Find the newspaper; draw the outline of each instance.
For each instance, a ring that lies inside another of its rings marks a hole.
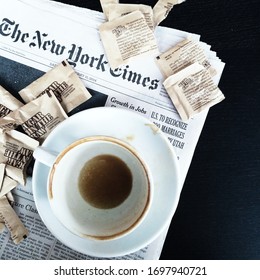
[[[119,68],[112,70],[109,66],[99,37],[98,28],[101,23],[105,21],[104,15],[99,12],[46,0],[10,0],[1,7],[0,14],[0,56],[45,72],[49,70],[66,58],[73,67],[88,89],[105,96],[104,106],[119,107],[136,112],[154,122],[167,136],[175,151],[179,162],[181,174],[181,185],[183,185],[201,132],[207,115],[207,109],[186,122],[181,121],[179,116],[163,86],[164,78],[155,61],[156,56],[141,58]],[[62,244],[51,234],[42,221],[34,202],[30,177],[26,186],[18,186],[14,191],[15,210],[30,232],[29,237],[19,245],[14,245],[6,229],[0,236],[0,259],[95,259],[95,258],[75,251]],[[160,54],[187,38],[197,41],[204,50],[212,66],[218,72],[213,78],[215,83],[218,84],[224,67],[223,63],[206,43],[200,42],[200,35],[163,27],[156,27],[155,34]],[[114,259],[159,259],[168,228],[166,227],[158,238],[146,247],[132,254]]]

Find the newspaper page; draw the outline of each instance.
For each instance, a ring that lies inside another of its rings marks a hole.
[[[168,138],[174,149],[178,158],[181,172],[181,186],[184,183],[192,158],[197,143],[207,115],[207,111],[202,112],[186,122],[181,121],[179,116],[163,86],[164,78],[155,61],[155,57],[149,57],[141,58],[119,68],[112,70],[109,66],[100,39],[98,28],[105,19],[102,13],[46,0],[10,0],[0,9],[0,56],[44,72],[49,70],[65,59],[72,65],[83,82],[86,88],[104,96],[104,106],[119,107],[136,112],[150,120],[162,130]],[[29,179],[26,187],[21,186],[15,189],[14,193],[15,201],[15,209],[29,231],[29,237],[18,246],[13,244],[7,231],[0,235],[0,259],[96,259],[77,252],[60,243],[45,226],[36,208],[31,187],[31,180]],[[217,85],[225,65],[210,48],[207,44],[199,41],[201,36],[182,31],[163,27],[156,27],[155,34],[160,54],[188,37],[199,43],[204,50],[211,64],[218,71],[213,79]],[[116,259],[159,259],[168,228],[166,228],[158,239],[146,247],[134,253]],[[66,25],[66,32],[63,30]]]

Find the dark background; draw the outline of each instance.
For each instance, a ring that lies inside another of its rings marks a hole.
[[[210,110],[200,138],[182,191],[180,200],[176,213],[173,218],[160,259],[218,259],[222,260],[249,259],[260,259],[260,132],[259,126],[260,84],[260,27],[259,0],[244,1],[240,0],[188,0],[182,4],[175,6],[167,18],[160,25],[200,34],[201,40],[211,45],[218,55],[226,64],[219,86],[227,99],[215,106]],[[101,11],[100,0],[89,1],[83,0],[63,1],[62,2]],[[0,83],[12,92],[12,86],[2,72],[0,78]],[[119,3],[133,3],[154,5],[156,1],[129,1]],[[5,63],[4,58],[1,63]]]

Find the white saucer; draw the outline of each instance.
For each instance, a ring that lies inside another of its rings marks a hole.
[[[37,209],[44,223],[56,238],[66,245],[75,250],[85,254],[100,257],[114,257],[129,254],[143,248],[157,238],[171,221],[177,206],[180,194],[178,161],[172,147],[167,139],[160,130],[157,130],[155,125],[148,120],[136,113],[122,109],[105,107],[88,109],[70,117],[54,129],[42,145],[54,151],[59,152],[71,143],[80,138],[88,136],[101,135],[112,136],[127,142],[135,148],[150,167],[154,182],[154,196],[149,213],[139,227],[127,236],[111,241],[97,241],[84,239],[75,235],[66,229],[57,219],[53,214],[48,201],[46,184],[49,168],[37,161],[35,163],[32,180],[33,193]]]

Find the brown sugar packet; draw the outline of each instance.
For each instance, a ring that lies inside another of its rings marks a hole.
[[[10,192],[6,194],[6,196],[11,206],[13,205],[14,201],[13,196],[11,192]],[[0,233],[2,233],[4,231],[5,227],[5,223],[4,218],[1,218],[0,216]]]
[[[156,26],[160,24],[168,15],[169,13],[175,5],[179,4],[185,1],[186,0],[158,0],[158,1],[153,8],[154,20],[154,26]]]
[[[205,54],[205,53],[201,46],[196,42],[190,39],[185,39],[172,48],[157,57],[157,63],[164,76],[168,77],[176,73],[186,67],[196,62],[200,63],[202,65],[210,72],[211,76],[214,76],[216,73],[216,71],[211,65]]]
[[[0,198],[0,221],[4,221],[7,228],[10,232],[11,236],[12,239],[15,244],[18,244],[27,237],[29,233],[27,229],[24,226],[12,207],[11,206],[6,196],[4,196]]]
[[[225,97],[219,89],[214,83],[208,71],[200,64],[194,63],[166,79],[163,83],[172,101],[181,117],[182,121],[186,121],[193,116],[198,113],[206,109],[207,109],[223,100]]]
[[[0,163],[0,199],[4,196],[6,196],[8,199],[10,204],[11,203],[13,202],[13,198],[11,192],[11,190],[15,188],[18,184],[19,183],[6,176],[5,173],[5,169],[6,165],[2,163]],[[1,218],[0,216],[0,233],[2,233],[4,231],[5,227],[5,222],[3,217]]]
[[[4,231],[5,227],[5,223],[3,218],[2,220],[0,217],[0,234]]]
[[[0,133],[0,163],[6,164],[5,171],[7,176],[24,186],[26,183],[26,170],[32,158],[32,154],[35,149],[39,144],[39,142],[33,139],[25,134],[14,130],[3,132]]]
[[[66,113],[68,113],[81,104],[88,100],[91,96],[90,94],[77,74],[67,61],[64,60],[59,64],[52,69],[47,72],[42,76],[20,91],[19,93],[23,100],[27,103],[46,93],[53,93],[61,104]]]
[[[63,121],[68,117],[55,96],[50,93],[46,93],[35,99],[26,104],[18,109],[12,112],[0,121],[0,127],[6,130],[13,126],[21,125],[25,133],[29,135],[32,138],[37,140],[41,143],[56,126]]]
[[[0,198],[2,197],[1,192],[3,182],[5,170],[5,164],[0,164]],[[0,232],[1,234],[4,230],[5,226],[4,219],[0,217]]]
[[[5,174],[5,164],[4,163],[0,163],[0,195],[1,193],[2,185]]]
[[[107,8],[108,10],[108,20],[110,21],[130,13],[136,11],[141,11],[144,16],[147,23],[151,30],[154,30],[153,17],[153,12],[152,7],[148,5],[134,4],[109,4]]]
[[[0,118],[2,118],[7,115],[11,112],[24,105],[23,104],[23,103],[18,100],[10,93],[6,90],[0,85]]]
[[[0,163],[0,198],[8,193],[18,185],[18,182],[17,182],[9,177],[5,174],[5,169],[6,165],[2,163]]]
[[[12,195],[11,191],[10,191],[7,190],[10,190],[17,186],[19,184],[7,176],[5,176],[5,164],[0,164],[0,198],[4,196],[4,194],[7,198],[10,204],[13,205],[14,201],[13,195]],[[4,219],[0,217],[0,233],[2,233],[4,231],[5,227],[5,223]],[[8,182],[6,184],[6,178],[8,178]]]
[[[135,11],[126,15],[100,25],[99,29],[102,42],[111,68],[114,69],[118,67],[123,64],[127,63],[134,58],[136,58],[145,55],[152,55],[158,53],[157,43],[153,32],[148,26],[143,14],[139,11]]]
[[[0,132],[3,133],[7,131],[13,130],[16,129],[19,124],[12,118],[10,114],[12,113],[12,112],[10,113],[6,116],[2,118],[0,118]]]
[[[0,198],[4,196],[6,196],[11,204],[14,201],[11,192],[12,189],[18,185],[19,184],[7,176],[5,174],[5,164],[0,164]],[[2,233],[4,231],[5,227],[5,222],[3,218],[0,218],[0,233]]]
[[[13,205],[14,201],[13,195],[12,195],[11,191],[7,192],[5,195],[7,198],[11,206]],[[5,224],[4,219],[0,218],[0,233],[2,233],[3,232],[5,228]],[[0,199],[3,195],[2,196],[0,192]],[[18,183],[14,181],[16,184],[17,186],[18,184]],[[1,179],[0,180],[0,186],[1,184]],[[0,169],[0,174],[1,172],[1,167]],[[9,177],[8,178],[11,180]],[[1,178],[1,174],[0,177]],[[5,177],[7,177],[6,175]],[[14,187],[16,187],[15,185]],[[1,186],[0,188],[1,190]]]
[[[4,175],[4,168],[2,169],[1,165],[3,164],[0,164],[0,193],[1,193],[1,187]],[[5,223],[4,219],[0,217],[0,234],[4,231],[5,227]],[[2,197],[1,194],[0,195],[0,199]],[[4,167],[5,167],[4,163],[3,166]]]
[[[104,14],[107,19],[108,17],[108,13],[109,11],[108,12],[109,7],[107,7],[111,4],[118,4],[119,2],[119,0],[100,0],[100,3]]]

